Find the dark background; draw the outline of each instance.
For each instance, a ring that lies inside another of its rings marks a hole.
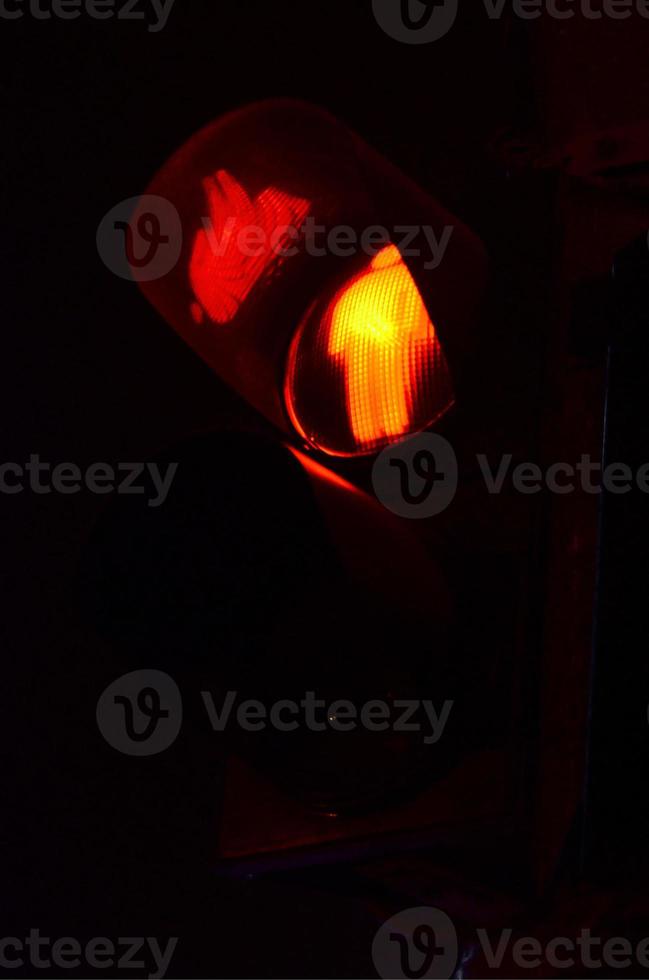
[[[100,220],[117,202],[139,194],[166,157],[202,125],[238,105],[269,96],[295,96],[321,104],[340,117],[488,239],[506,238],[512,221],[502,189],[508,173],[497,148],[503,139],[550,131],[557,146],[577,121],[633,117],[633,103],[646,95],[638,37],[624,24],[588,25],[588,44],[575,28],[544,47],[542,27],[487,20],[479,4],[464,5],[452,34],[430,46],[401,46],[382,33],[367,2],[198,4],[177,0],[163,32],[149,34],[143,21],[94,21],[84,15],[74,21],[4,20],[2,215],[5,227],[3,328],[6,342],[2,458],[23,463],[34,452],[50,463],[147,460],[180,438],[215,425],[233,398],[146,304],[136,286],[113,276],[96,253],[95,234]],[[348,871],[316,883],[224,882],[211,872],[219,800],[219,759],[200,755],[181,738],[170,757],[140,761],[117,756],[102,740],[95,723],[96,697],[116,675],[114,653],[79,612],[78,569],[91,530],[109,503],[90,494],[37,496],[27,493],[2,499],[4,568],[2,634],[5,733],[2,742],[6,850],[2,860],[2,935],[25,936],[32,927],[49,936],[181,936],[170,975],[219,976],[371,976],[370,943],[383,911],[355,895]],[[605,63],[618,82],[592,88]]]

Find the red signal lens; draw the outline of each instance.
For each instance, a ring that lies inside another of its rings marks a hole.
[[[369,454],[411,433],[425,429],[443,415],[453,405],[453,390],[449,368],[432,322],[417,287],[396,245],[384,247],[370,264],[323,302],[313,306],[300,326],[290,347],[285,387],[286,408],[296,430],[314,447],[330,455],[349,456]]]
[[[310,203],[272,187],[265,189],[253,201],[239,182],[226,170],[219,170],[214,176],[203,180],[208,216],[203,228],[196,233],[189,264],[189,281],[196,300],[190,308],[195,323],[203,323],[205,316],[217,324],[226,324],[233,320],[256,284],[266,280],[283,261],[290,238],[296,233],[309,212]]]

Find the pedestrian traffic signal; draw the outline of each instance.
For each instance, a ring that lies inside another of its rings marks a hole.
[[[405,436],[429,428],[451,410],[463,380],[463,368],[476,328],[476,314],[486,273],[482,245],[469,230],[330,114],[303,103],[280,99],[239,110],[205,128],[178,150],[153,180],[143,201],[163,198],[177,208],[183,228],[181,259],[170,273],[140,285],[147,297],[199,355],[298,447],[344,458],[372,454]]]

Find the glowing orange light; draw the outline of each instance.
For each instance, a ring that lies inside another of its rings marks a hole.
[[[271,273],[285,258],[288,248],[295,243],[301,226],[310,209],[310,203],[272,187],[265,189],[253,201],[235,178],[224,169],[203,181],[209,213],[203,228],[197,232],[189,264],[189,281],[197,302],[191,305],[191,313],[196,323],[202,323],[205,313],[214,323],[225,324],[232,321],[256,284]]]
[[[415,283],[397,247],[392,245],[383,249],[364,270],[335,294],[315,325],[307,318],[294,340],[289,358],[286,393],[288,411],[297,430],[313,445],[333,455],[349,455],[369,452],[427,426],[447,410],[453,402],[452,388],[447,363],[431,320]],[[318,375],[324,382],[330,402],[325,409],[319,408],[306,386],[312,387]],[[336,410],[332,402],[340,388],[341,377],[344,393],[346,436],[340,424],[335,422]]]

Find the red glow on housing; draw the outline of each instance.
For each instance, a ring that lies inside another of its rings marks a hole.
[[[333,471],[327,468],[309,456],[293,447],[289,446],[289,449],[308,473],[315,478],[329,485],[343,490],[347,493],[351,493],[361,497],[361,491],[355,486]]]
[[[225,324],[233,320],[256,284],[271,275],[286,258],[299,236],[299,230],[310,209],[308,201],[290,195],[274,187],[269,187],[252,199],[241,184],[226,170],[220,170],[203,182],[209,214],[203,222],[204,226],[196,235],[189,264],[189,279],[196,301],[191,307],[192,316],[197,323],[203,323],[205,313],[214,323]]]

